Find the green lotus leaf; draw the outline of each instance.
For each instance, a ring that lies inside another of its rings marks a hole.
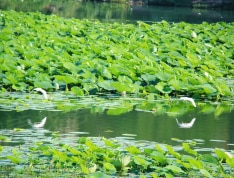
[[[116,169],[114,165],[110,163],[106,162],[105,164],[104,162],[104,168],[107,170],[112,172],[113,173],[117,172],[116,171]]]
[[[226,96],[232,95],[232,92],[230,88],[227,84],[227,82],[223,81],[219,81],[215,83],[216,85],[216,87],[218,91],[221,95]]]
[[[202,154],[201,160],[206,162],[209,163],[216,164],[214,165],[218,164],[218,162],[217,158],[209,154],[204,154],[203,156]]]
[[[179,167],[175,165],[167,165],[165,168],[170,171],[171,171],[176,174],[180,173],[184,173],[184,171]]]
[[[109,178],[110,176],[105,174],[101,172],[97,172],[93,173],[87,176],[89,178]]]
[[[159,82],[156,86],[155,84],[155,88],[162,93],[165,93],[163,94],[167,93],[171,93],[173,90],[172,89],[167,83],[163,82]]]
[[[118,77],[118,81],[122,83],[132,83],[132,79],[125,75],[121,75]]]
[[[156,105],[158,105],[154,103],[144,102],[140,105],[138,105],[137,104],[136,109],[139,110],[151,111],[156,109]]]
[[[176,79],[172,79],[168,82],[174,89],[179,91],[183,86],[183,82]]]
[[[65,75],[56,75],[55,78],[57,82],[60,82],[68,84],[75,83],[73,84],[78,83],[78,78],[77,80],[74,76],[67,74]]]
[[[76,86],[75,86],[71,88],[71,90],[75,95],[80,96],[84,96],[84,93],[82,89]]]
[[[17,91],[22,91],[26,89],[28,85],[29,84],[27,84],[24,82],[20,82],[16,84],[14,84],[13,83],[12,88]]]
[[[201,169],[198,171],[202,172],[200,173],[206,177],[212,178],[213,176],[205,169]]]
[[[3,30],[5,31],[1,31],[0,34],[0,40],[2,41],[6,41],[10,40],[12,35],[12,31],[8,30]]]
[[[7,83],[16,84],[19,82],[18,79],[15,74],[11,73],[7,73],[6,77],[6,81],[4,82],[8,81],[9,82]]]
[[[63,65],[66,69],[72,73],[77,73],[78,71],[77,65],[76,67],[73,63],[68,62],[64,62],[66,63],[63,63]]]
[[[195,67],[199,64],[200,60],[196,55],[191,53],[187,53],[186,56],[188,58],[192,65],[192,67]]]
[[[112,82],[111,85],[113,88],[119,92],[123,92],[124,91],[129,92],[133,91],[133,86],[131,84],[118,82]]]
[[[123,107],[122,107],[110,109],[107,110],[107,114],[110,115],[119,115],[129,112],[133,110],[133,106],[131,105]]]
[[[146,167],[150,164],[152,163],[148,162],[145,158],[144,160],[144,157],[138,156],[134,156],[133,161],[134,159],[135,164],[145,167]]]
[[[36,81],[35,80],[34,85],[36,88],[41,88],[45,89],[54,88],[52,85],[52,82],[50,81]]]
[[[205,93],[207,94],[211,94],[217,92],[217,89],[215,88],[210,84],[206,84],[202,85],[202,87]]]
[[[111,85],[113,81],[111,80],[105,80],[107,81],[98,82],[98,86],[108,91],[115,90],[115,88]]]
[[[157,161],[160,165],[165,165],[167,163],[167,159],[163,153],[157,151],[153,151],[150,155],[153,159]]]
[[[168,81],[172,76],[172,75],[166,72],[159,72],[155,74],[157,78],[161,80],[162,81]]]
[[[102,76],[105,78],[110,79],[112,79],[112,74],[111,73],[107,68],[103,67],[100,71]]]
[[[145,82],[154,84],[155,83],[158,81],[157,76],[158,75],[144,74],[142,75],[141,76],[141,77]]]

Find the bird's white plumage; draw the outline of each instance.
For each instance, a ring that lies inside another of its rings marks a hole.
[[[194,107],[196,107],[196,104],[193,98],[185,97],[181,97],[180,100],[189,101],[191,102]]]
[[[45,99],[48,100],[48,96],[46,91],[41,88],[35,88],[34,90],[42,93]]]

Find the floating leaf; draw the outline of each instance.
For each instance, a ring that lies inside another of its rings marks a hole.
[[[155,87],[159,92],[160,90],[160,92],[165,94],[166,93],[171,93],[172,92],[172,88],[166,83],[164,82],[159,82]]]
[[[112,81],[111,86],[117,90],[117,91],[122,92],[124,91],[129,92],[133,91],[133,90],[130,84],[124,83],[126,84],[118,82],[117,82],[113,82]]]
[[[138,154],[142,152],[137,148],[138,147],[133,146],[130,146],[126,148],[127,151],[132,154]]]
[[[199,170],[202,174],[203,175],[206,177],[210,177],[210,178],[214,177],[205,169],[201,169]]]
[[[171,74],[164,72],[160,72],[155,74],[157,78],[161,80],[162,81],[167,81],[173,76]]]
[[[114,90],[116,89],[112,86],[112,81],[105,80],[107,81],[99,82],[98,81],[98,86],[104,89],[109,91]]]
[[[116,169],[114,165],[110,163],[104,163],[104,168],[112,173],[115,173],[116,171]]]
[[[216,92],[217,91],[214,87],[209,84],[206,84],[202,85],[202,87],[205,93],[207,94],[211,94]]]
[[[76,86],[75,86],[71,88],[71,90],[75,95],[79,96],[83,96],[84,94],[83,90],[80,88]]]
[[[182,144],[185,151],[191,154],[196,156],[197,154],[197,152],[195,150],[191,149],[189,143],[185,143],[185,142]]]
[[[121,107],[110,109],[107,110],[107,114],[110,115],[119,115],[129,112],[133,110],[133,106],[128,106],[124,107]]]
[[[109,178],[109,175],[107,175],[101,172],[97,172],[93,173],[87,176],[89,178]]]
[[[173,172],[175,174],[184,173],[184,172],[180,167],[173,165],[168,165],[164,168],[166,169]]]
[[[21,158],[14,155],[15,156],[6,156],[6,158],[8,158],[11,162],[15,164],[19,164],[24,162],[26,161]]]

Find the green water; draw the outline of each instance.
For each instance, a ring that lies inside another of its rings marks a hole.
[[[100,109],[94,107],[85,109],[79,109],[67,112],[59,111],[37,110],[27,110],[19,112],[15,111],[0,111],[0,128],[3,135],[6,130],[12,130],[15,128],[22,128],[28,130],[37,131],[42,129],[33,129],[28,123],[29,118],[33,122],[40,122],[42,118],[47,117],[47,121],[42,130],[51,131],[49,132],[58,131],[62,134],[73,136],[74,132],[76,137],[82,136],[95,137],[104,137],[109,138],[120,137],[129,138],[135,140],[145,140],[153,142],[166,143],[176,146],[181,140],[193,140],[197,142],[197,147],[204,150],[215,147],[229,149],[234,149],[234,112],[232,106],[213,105],[207,103],[206,106],[198,107],[193,109],[189,112],[182,115],[174,115],[169,113],[169,107],[164,112],[166,113],[160,113],[149,111],[142,111],[137,109],[138,105],[135,105],[133,110],[119,115],[112,115],[108,114],[108,108],[100,110]],[[190,122],[192,118],[196,118],[194,125],[190,128],[180,128],[175,121],[176,117],[181,122]],[[215,112],[209,112],[208,108],[215,108]],[[220,106],[222,110],[227,109],[227,112],[220,113]],[[47,136],[41,136],[45,138]],[[180,140],[175,140],[175,138]]]
[[[114,22],[118,21],[119,22],[130,23],[128,22],[134,23],[137,21],[141,21],[152,22],[164,20],[171,22],[178,22],[183,21],[191,23],[200,23],[204,21],[211,22],[217,22],[221,21],[230,22],[234,21],[234,12],[230,10],[212,9],[198,9],[179,7],[150,6],[143,5],[131,5],[124,3],[123,4],[115,3],[82,2],[76,1],[55,1],[39,0],[35,1],[27,0],[22,1],[16,0],[1,0],[0,9],[5,10],[12,10],[28,12],[33,11],[38,11],[42,12],[46,14],[53,14],[64,17],[70,18],[74,17],[80,19],[98,19],[102,21]]]

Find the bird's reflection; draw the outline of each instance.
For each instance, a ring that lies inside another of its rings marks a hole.
[[[181,122],[181,124],[177,119],[176,117],[176,121],[179,127],[182,128],[191,128],[193,125],[196,119],[197,118],[193,118],[189,123],[185,123]]]
[[[41,122],[36,123],[32,123],[30,119],[28,120],[28,124],[32,126],[34,128],[40,128],[44,127],[45,124],[47,120],[47,117],[46,117],[42,119]]]

